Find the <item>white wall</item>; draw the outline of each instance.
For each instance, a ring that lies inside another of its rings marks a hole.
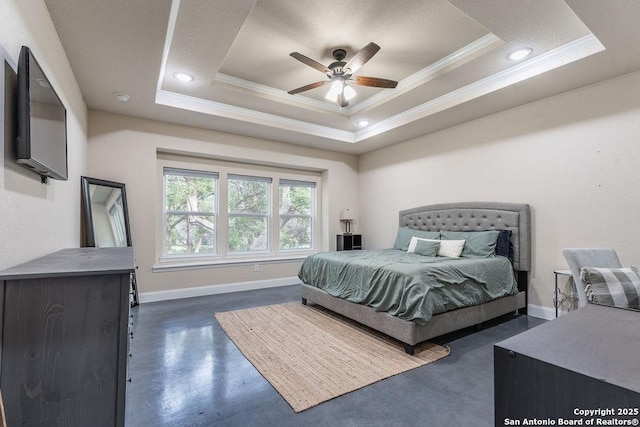
[[[42,1],[0,0],[0,57],[5,57],[0,74],[0,133],[3,137],[4,147],[0,154],[0,270],[66,247],[78,247],[80,243],[80,176],[85,173],[87,148],[86,141],[86,108],[78,86],[45,5]],[[14,159],[15,127],[15,74],[21,45],[29,46],[67,108],[68,154],[69,181],[49,180],[48,185],[41,184],[39,176],[16,163]]]
[[[323,249],[334,249],[336,233],[340,232],[339,211],[348,207],[360,213],[356,226],[364,233],[365,247],[389,247],[395,234],[398,210],[426,204],[470,200],[492,200],[530,203],[533,209],[534,253],[530,303],[551,307],[554,269],[566,267],[560,250],[572,246],[614,246],[625,264],[640,264],[640,229],[637,225],[640,143],[640,71],[628,75],[511,110],[361,156],[353,156],[95,112],[90,112],[90,142],[87,150],[87,112],[78,86],[43,1],[0,0],[0,52],[10,63],[0,69],[1,131],[6,146],[0,152],[0,269],[64,248],[80,245],[80,175],[126,182],[142,292],[270,279],[296,275],[298,263],[273,264],[254,274],[250,266],[219,268],[167,273],[151,273],[151,267],[157,262],[156,243],[159,231],[154,220],[158,211],[156,161],[156,150],[174,150],[220,158],[323,169],[324,224]],[[13,162],[15,73],[20,46],[29,45],[67,107],[69,180],[41,184],[38,176]]]
[[[357,158],[353,156],[228,134],[128,117],[101,112],[89,111],[89,176],[125,183],[131,224],[132,239],[138,265],[138,283],[140,292],[145,293],[197,287],[264,281],[297,276],[300,262],[261,263],[260,272],[254,272],[253,265],[245,265],[195,269],[167,272],[152,272],[153,266],[158,263],[162,224],[157,221],[162,210],[162,201],[156,196],[162,183],[157,164],[157,151],[187,154],[222,160],[322,171],[323,227],[322,246],[324,250],[335,249],[335,235],[340,232],[339,214],[342,209],[349,208],[357,210],[358,191]]]
[[[533,266],[529,303],[552,308],[553,270],[566,267],[561,248],[610,246],[616,249],[624,265],[640,265],[640,104],[640,71],[497,114],[361,156],[359,166],[361,218],[366,245],[370,247],[390,247],[396,234],[399,210],[428,204],[461,201],[496,201],[529,203],[532,208],[533,232]]]

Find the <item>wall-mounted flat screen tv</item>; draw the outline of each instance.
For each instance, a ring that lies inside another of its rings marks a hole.
[[[18,68],[18,115],[17,162],[27,166],[42,176],[42,181],[46,182],[47,177],[59,180],[68,180],[66,113],[66,109],[38,63],[28,47],[23,46],[20,53]]]

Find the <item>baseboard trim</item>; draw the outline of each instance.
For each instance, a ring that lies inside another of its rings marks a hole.
[[[276,287],[283,286],[301,284],[300,278],[294,276],[282,278],[257,281],[233,283],[228,284],[204,286],[170,290],[139,293],[139,302],[142,304],[147,303],[194,297],[211,295]],[[532,304],[528,304],[527,309],[527,314],[531,316],[548,320],[555,319],[555,309],[543,306]]]
[[[556,318],[555,313],[555,309],[544,306],[536,305],[532,304],[528,304],[527,309],[527,315],[547,320],[551,320]]]
[[[170,290],[149,292],[139,293],[139,302],[142,304],[147,303],[186,298],[211,295],[251,290],[262,289],[290,285],[301,284],[299,277],[293,277],[289,277],[274,279],[256,281],[204,286]]]

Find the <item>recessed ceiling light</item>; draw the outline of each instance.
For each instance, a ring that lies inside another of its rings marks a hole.
[[[506,58],[513,61],[517,61],[523,59],[528,56],[532,53],[532,49],[530,48],[524,48],[511,52]]]
[[[123,102],[127,102],[130,98],[130,96],[129,95],[125,93],[117,92],[115,95],[117,99]]]
[[[369,125],[370,123],[370,121],[363,119],[357,121],[357,125],[360,127],[365,127]]]
[[[194,77],[188,74],[180,72],[176,72],[173,74],[175,78],[183,82],[190,82],[194,80]]]

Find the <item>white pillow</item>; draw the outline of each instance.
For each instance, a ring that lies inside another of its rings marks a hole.
[[[440,246],[438,252],[438,256],[448,257],[453,258],[459,258],[463,250],[466,240],[440,240]]]
[[[439,242],[440,244],[437,255],[443,257],[456,258],[460,258],[466,240],[439,240],[419,238],[414,236],[411,239],[407,252],[415,252],[415,248],[418,240],[422,240],[432,242]]]

